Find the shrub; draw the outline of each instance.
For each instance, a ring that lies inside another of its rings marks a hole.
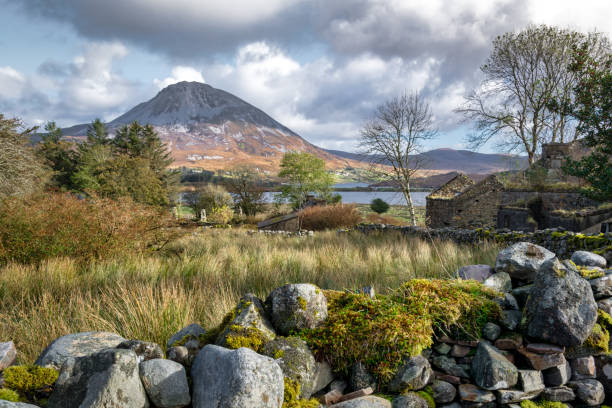
[[[24,263],[36,263],[48,258],[59,257],[71,257],[81,260],[93,258],[110,257],[137,249],[141,250],[159,244],[167,237],[162,225],[167,219],[162,210],[134,203],[129,198],[122,198],[116,201],[109,199],[80,199],[68,193],[46,193],[29,197],[28,199],[12,198],[0,202],[0,264],[12,261]]]
[[[348,227],[352,227],[360,222],[362,218],[361,214],[354,204],[335,204],[337,205],[318,206],[308,207],[300,212],[300,222],[301,228],[309,230],[321,230]]]
[[[388,203],[383,200],[379,198],[377,198],[371,201],[370,207],[373,211],[379,214],[382,214],[388,211],[390,207]]]
[[[215,208],[232,207],[234,203],[231,194],[226,189],[219,185],[209,184],[197,190],[195,196],[197,197],[193,205],[195,212],[199,215],[202,209],[205,209],[208,217]]]
[[[214,207],[208,212],[207,219],[208,222],[219,224],[226,224],[232,220],[234,213],[232,209],[226,205],[219,207]]]

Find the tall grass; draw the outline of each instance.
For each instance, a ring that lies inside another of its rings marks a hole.
[[[32,362],[51,340],[68,333],[89,330],[106,330],[116,332],[126,337],[154,341],[163,345],[172,333],[192,322],[198,322],[208,328],[218,324],[226,312],[233,307],[241,295],[250,291],[263,298],[274,288],[286,283],[311,282],[328,289],[355,289],[368,285],[383,293],[413,277],[450,277],[459,266],[474,263],[493,263],[497,248],[487,245],[463,247],[447,242],[430,243],[393,234],[373,234],[324,232],[308,238],[254,235],[238,230],[208,230],[185,237],[170,244],[164,252],[154,255],[131,255],[109,260],[95,260],[85,264],[69,258],[50,259],[37,265],[8,264],[0,269],[0,341],[14,340],[19,350],[21,362]]]

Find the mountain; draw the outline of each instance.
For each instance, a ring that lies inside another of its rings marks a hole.
[[[488,174],[501,171],[523,169],[527,167],[528,161],[526,157],[503,154],[490,154],[474,152],[466,150],[457,150],[446,148],[441,148],[425,152],[414,156],[422,165],[422,170],[432,170],[444,172],[451,172],[458,171],[471,174]],[[348,159],[358,161],[367,161],[371,158],[363,155],[334,150],[326,150],[331,154]]]
[[[164,88],[153,98],[136,106],[107,124],[111,133],[121,126],[137,121],[142,124],[150,124],[154,126],[160,137],[169,147],[175,160],[174,166],[201,167],[210,170],[227,169],[240,164],[246,164],[270,171],[276,171],[284,152],[294,150],[312,153],[324,159],[330,168],[344,168],[351,165],[352,160],[339,157],[311,144],[258,108],[227,92],[199,82],[180,82]],[[85,136],[88,125],[77,125],[63,130],[65,135],[80,137]]]

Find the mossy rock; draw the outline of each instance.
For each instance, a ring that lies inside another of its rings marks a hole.
[[[301,393],[301,388],[299,383],[285,376],[284,381],[284,400],[281,408],[319,408],[320,404],[318,400],[314,399],[310,399],[300,398]]]
[[[266,316],[263,304],[255,295],[246,293],[237,305],[224,320],[228,322],[219,328],[219,334],[215,341],[217,345],[234,349],[241,347],[247,347],[259,352],[264,343],[275,338],[276,334],[272,326]]]
[[[263,347],[262,354],[276,359],[283,372],[284,376],[299,384],[301,391],[300,398],[309,398],[313,391],[314,383],[317,371],[316,361],[312,352],[304,340],[298,337],[279,337],[266,343]]]
[[[12,366],[5,369],[2,374],[4,378],[4,387],[17,393],[20,397],[22,401],[37,401],[47,397],[52,390],[52,388],[57,379],[59,374],[57,370],[49,367],[43,367],[35,365],[21,365],[19,366]]]

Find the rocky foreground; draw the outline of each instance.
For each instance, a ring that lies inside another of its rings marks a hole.
[[[508,406],[599,406],[612,400],[612,358],[609,354],[612,304],[612,273],[603,257],[583,250],[573,253],[570,260],[560,261],[552,252],[531,243],[520,242],[499,252],[495,266],[469,265],[457,271],[459,296],[443,290],[442,282],[430,287],[424,279],[403,288],[402,295],[378,296],[369,287],[355,293],[324,291],[311,284],[290,284],[273,290],[264,302],[251,294],[246,294],[218,328],[207,331],[194,322],[168,339],[165,356],[159,344],[125,339],[115,333],[95,332],[69,334],[53,341],[32,366],[14,366],[18,354],[13,342],[0,343],[0,369],[4,388],[0,389],[0,408],[36,407],[63,408],[81,407],[170,408],[320,407],[331,406],[340,408],[385,407],[450,408]],[[437,316],[427,320],[433,302],[447,302],[449,320]],[[372,327],[364,332],[336,324],[352,320],[360,327]],[[414,342],[401,331],[414,324]],[[343,347],[364,347],[361,358]],[[381,316],[397,309],[397,316],[384,320]],[[388,326],[395,321],[401,326],[390,331]],[[430,292],[420,292],[418,288],[430,288]],[[465,302],[458,308],[453,302]]]

